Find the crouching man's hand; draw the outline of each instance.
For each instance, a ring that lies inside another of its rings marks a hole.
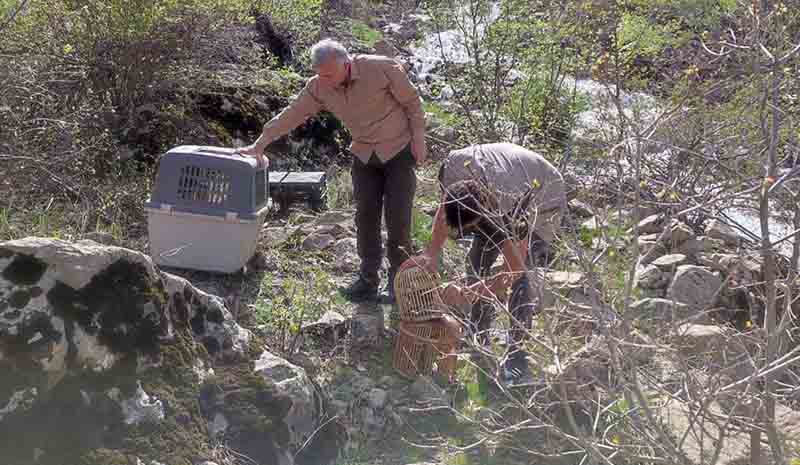
[[[402,263],[397,272],[401,272],[414,267],[420,267],[431,273],[436,273],[438,266],[438,262],[436,258],[424,252],[423,254],[411,257]]]

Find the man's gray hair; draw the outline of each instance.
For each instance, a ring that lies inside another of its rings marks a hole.
[[[340,62],[345,62],[350,58],[346,49],[340,42],[329,39],[325,39],[313,45],[310,52],[311,58],[311,67],[316,70],[320,65],[327,62],[332,59],[335,59]]]

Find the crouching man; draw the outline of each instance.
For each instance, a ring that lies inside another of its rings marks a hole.
[[[566,189],[561,173],[542,156],[515,144],[496,143],[473,146],[451,152],[444,161],[439,172],[439,181],[442,192],[441,202],[435,215],[431,242],[423,254],[409,259],[401,265],[400,270],[415,266],[422,266],[433,272],[437,269],[440,253],[448,237],[454,238],[473,237],[467,261],[467,278],[465,286],[450,285],[445,289],[444,298],[449,305],[471,304],[470,322],[474,333],[483,344],[489,344],[488,330],[494,317],[493,310],[499,302],[504,302],[509,287],[512,291],[508,307],[513,320],[508,343],[508,355],[502,364],[501,381],[508,386],[527,384],[532,380],[526,352],[520,345],[531,326],[532,316],[540,310],[542,282],[533,271],[550,259],[551,245],[559,230],[562,215],[566,208]],[[501,253],[504,259],[504,270],[492,275],[491,268]]]

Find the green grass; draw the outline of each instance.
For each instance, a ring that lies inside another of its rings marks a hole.
[[[375,43],[383,38],[383,36],[381,32],[372,28],[362,21],[354,20],[351,24],[351,33],[354,38],[368,46],[372,47]]]
[[[430,243],[432,236],[432,230],[433,218],[427,214],[416,208],[414,208],[412,212],[412,232],[411,230],[412,239],[418,247],[422,247],[426,246]]]
[[[267,327],[268,331],[276,338],[281,351],[288,349],[304,324],[315,321],[326,312],[332,310],[340,310],[346,303],[336,290],[336,285],[331,274],[319,268],[311,267],[299,271],[291,269],[297,267],[288,262],[284,264],[286,276],[278,277],[267,273],[261,283],[259,294],[253,307],[256,322]]]
[[[430,113],[439,121],[444,125],[450,127],[457,127],[463,123],[463,118],[457,114],[449,111],[443,108],[438,104],[433,102],[425,101],[423,103],[423,109],[426,113]]]
[[[349,170],[344,169],[340,169],[326,182],[326,200],[328,209],[343,209],[353,207],[353,191],[351,174]]]
[[[9,240],[16,239],[18,235],[17,229],[12,225],[11,220],[11,212],[10,208],[0,208],[0,240]]]

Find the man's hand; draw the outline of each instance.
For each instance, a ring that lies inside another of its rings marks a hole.
[[[436,258],[426,253],[409,258],[400,265],[398,272],[401,272],[411,268],[418,267],[424,268],[426,270],[431,273],[436,273],[438,266],[438,262]]]
[[[426,142],[424,137],[415,137],[411,144],[411,148],[412,154],[416,161],[417,166],[421,166],[425,161],[427,157],[427,149]]]
[[[450,306],[456,306],[468,304],[472,304],[472,302],[468,299],[466,295],[465,288],[463,288],[453,284],[449,284],[442,292],[442,298],[445,303]]]
[[[236,151],[242,154],[248,156],[256,158],[259,166],[269,167],[269,159],[264,156],[264,149],[258,146],[258,143],[244,147],[240,148]]]

